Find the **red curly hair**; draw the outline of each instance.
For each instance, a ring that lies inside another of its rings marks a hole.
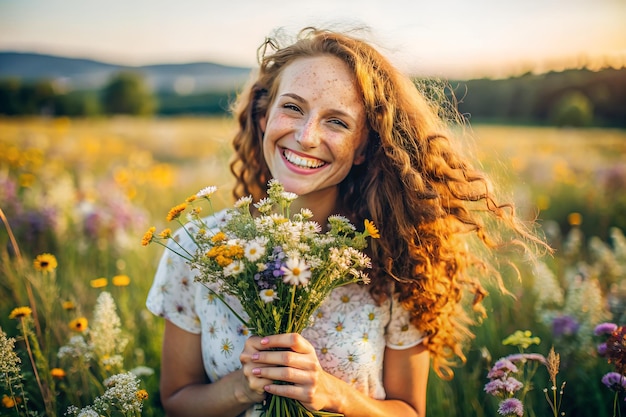
[[[468,248],[466,237],[474,235],[488,250],[504,242],[485,226],[485,217],[495,218],[498,227],[514,232],[512,243],[526,242],[542,244],[516,217],[512,205],[496,204],[487,178],[457,149],[461,146],[452,141],[447,124],[439,115],[441,107],[425,97],[411,80],[400,72],[380,53],[368,43],[351,36],[326,30],[308,28],[301,31],[296,42],[282,48],[276,39],[267,39],[260,49],[260,68],[233,107],[239,126],[233,143],[235,152],[230,168],[236,179],[235,198],[251,194],[256,200],[264,197],[266,183],[272,177],[262,155],[262,133],[258,124],[275,97],[283,69],[298,58],[330,54],[343,60],[353,73],[363,101],[369,130],[365,163],[354,167],[342,183],[340,193],[351,217],[360,222],[365,218],[372,219],[379,229],[381,238],[373,241],[370,249],[374,266],[370,293],[379,300],[393,288],[399,295],[404,307],[411,312],[412,323],[427,336],[425,343],[433,358],[433,368],[441,378],[452,378],[451,366],[465,360],[463,345],[472,335],[470,328],[477,318],[467,307],[468,303],[478,310],[486,293],[480,279],[486,269],[497,274],[487,261]]]

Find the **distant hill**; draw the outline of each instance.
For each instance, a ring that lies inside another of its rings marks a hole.
[[[194,93],[208,91],[230,91],[239,86],[246,81],[251,69],[249,68],[226,66],[208,62],[202,62],[179,64],[168,64],[141,66],[126,66],[85,59],[80,59],[41,54],[18,52],[0,52],[0,79],[15,77],[27,81],[46,79],[53,80],[70,90],[100,89],[104,86],[112,75],[121,71],[136,71],[142,73],[148,83],[154,91],[163,92],[176,91],[180,93]]]

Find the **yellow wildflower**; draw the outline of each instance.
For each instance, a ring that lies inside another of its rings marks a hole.
[[[51,376],[56,379],[62,379],[66,376],[66,372],[63,369],[59,368],[52,368],[50,372]]]
[[[114,286],[128,286],[130,283],[130,278],[126,275],[117,275],[112,278],[112,282]]]
[[[186,202],[190,203],[196,200],[197,198],[197,196],[196,195],[192,195],[188,197],[187,196]]]
[[[221,231],[217,233],[211,238],[211,240],[214,244],[215,243],[221,242],[227,240],[227,236],[222,232]]]
[[[568,223],[572,226],[578,226],[582,224],[582,215],[577,212],[573,212],[568,215]]]
[[[373,222],[367,219],[365,219],[364,224],[366,232],[367,230],[368,235],[375,239],[376,239],[380,238],[380,234],[378,229],[376,227]]]
[[[74,310],[76,307],[73,301],[69,300],[62,302],[62,308],[69,311]]]
[[[145,389],[141,389],[136,392],[136,398],[140,401],[146,400],[148,397],[148,393]]]
[[[37,256],[33,262],[35,269],[39,271],[46,272],[50,272],[54,270],[58,266],[55,256],[47,253],[45,253]]]
[[[88,320],[84,317],[80,317],[73,320],[69,323],[69,327],[73,330],[75,331],[82,332],[86,330],[88,326]]]
[[[142,246],[147,246],[152,241],[155,230],[156,232],[156,227],[152,226],[144,235],[141,242]]]
[[[179,217],[183,211],[187,208],[187,203],[183,203],[176,206],[171,209],[166,217],[166,221],[171,221]]]
[[[166,239],[171,237],[172,236],[172,232],[170,228],[167,228],[165,229],[159,233],[159,237],[163,239]]]
[[[101,277],[102,278],[97,278],[90,281],[90,284],[92,288],[102,288],[107,286],[108,285],[108,281],[107,278]]]
[[[5,394],[2,399],[2,404],[4,408],[11,408],[15,407],[16,403],[13,398],[8,396]]]
[[[523,349],[527,349],[530,345],[535,344],[540,345],[540,337],[533,337],[531,331],[527,330],[523,331],[521,330],[517,330],[502,341],[502,345],[508,345],[519,346],[523,348]]]
[[[24,318],[29,316],[33,313],[31,308],[26,306],[21,306],[23,307],[18,307],[12,310],[9,316],[10,319],[20,318]]]

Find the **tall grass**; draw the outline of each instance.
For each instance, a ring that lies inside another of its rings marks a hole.
[[[157,246],[141,247],[140,239],[149,226],[166,227],[164,215],[172,205],[209,184],[218,186],[216,209],[229,205],[232,180],[228,170],[232,122],[225,119],[140,119],[119,118],[91,120],[49,119],[0,119],[0,206],[9,224],[0,227],[0,328],[14,343],[20,359],[28,399],[17,406],[30,406],[44,414],[46,405],[62,416],[70,404],[85,408],[106,392],[104,382],[111,374],[141,367],[140,385],[149,395],[143,402],[143,416],[163,416],[157,395],[163,321],[147,312],[143,305],[161,252]],[[560,381],[566,381],[562,409],[568,416],[588,416],[591,409],[599,417],[613,415],[613,394],[599,380],[611,367],[597,354],[590,330],[600,320],[624,321],[626,257],[620,250],[620,230],[626,230],[626,169],[622,159],[626,148],[626,132],[610,130],[569,130],[476,126],[474,132],[479,156],[485,168],[507,183],[522,215],[531,218],[538,215],[551,244],[558,250],[554,257],[545,260],[545,269],[523,268],[521,281],[505,272],[505,281],[512,295],[503,295],[493,286],[486,301],[489,317],[475,329],[476,337],[467,348],[467,363],[457,369],[451,382],[432,377],[428,391],[429,416],[497,416],[498,402],[484,391],[488,371],[498,358],[517,352],[516,348],[501,342],[517,330],[530,330],[542,341],[527,350],[546,355],[552,346],[561,354]],[[81,316],[94,324],[94,308],[105,292],[113,296],[122,335],[127,342],[120,354],[124,361],[115,369],[108,369],[102,359],[80,365],[59,359],[58,350],[78,334],[68,323]],[[527,416],[553,416],[542,390],[551,384],[547,370],[539,368],[524,402]],[[23,305],[32,308],[32,338],[23,337],[23,321],[8,318],[13,310]],[[49,253],[59,262],[52,272],[44,273],[33,263],[39,254]],[[56,395],[56,403],[47,405],[34,378],[34,371]],[[567,317],[577,324],[568,333],[558,332],[554,324]],[[39,343],[42,356],[29,361],[27,341]],[[64,369],[65,376],[57,379],[49,375],[52,368]],[[0,380],[0,398],[11,397],[7,387]],[[0,411],[13,416],[17,410],[1,405]],[[562,292],[561,302],[545,295]]]

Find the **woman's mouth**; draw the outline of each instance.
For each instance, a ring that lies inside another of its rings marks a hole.
[[[291,151],[287,149],[283,149],[283,155],[286,160],[290,163],[300,168],[311,169],[315,169],[323,166],[327,163],[318,159],[305,157],[298,155]]]

